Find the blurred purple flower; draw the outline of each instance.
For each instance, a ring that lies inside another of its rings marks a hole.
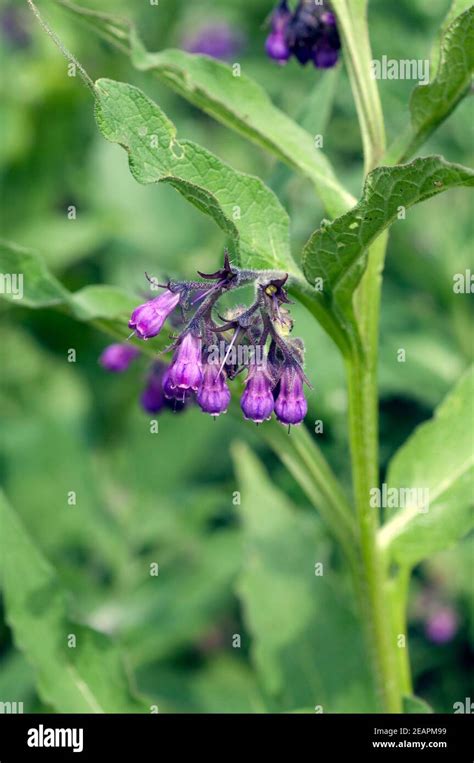
[[[232,59],[241,52],[245,44],[245,38],[242,32],[229,24],[225,22],[206,23],[196,31],[183,38],[181,47],[189,53],[203,54],[217,59],[226,60]]]
[[[115,343],[106,347],[99,358],[99,362],[102,367],[111,372],[118,373],[126,371],[132,362],[140,353],[138,349],[132,345],[124,343]]]
[[[452,640],[458,631],[459,623],[459,618],[455,610],[449,606],[443,606],[431,612],[425,623],[425,632],[428,639],[436,644],[445,644]]]
[[[155,414],[162,410],[166,404],[166,400],[163,388],[163,380],[166,369],[166,367],[163,363],[157,362],[152,367],[145,386],[140,397],[140,403],[145,412]]]
[[[19,49],[29,47],[31,40],[25,21],[25,15],[22,9],[17,8],[12,5],[9,5],[0,12],[0,29],[3,37],[11,43],[15,47]]]

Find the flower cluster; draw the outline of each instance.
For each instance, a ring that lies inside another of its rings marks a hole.
[[[179,410],[194,399],[203,412],[215,417],[227,411],[231,398],[229,383],[241,373],[246,373],[245,386],[240,403],[244,417],[259,424],[275,415],[278,421],[288,426],[301,424],[308,410],[303,387],[308,383],[303,370],[304,347],[301,340],[290,337],[293,322],[287,307],[290,303],[285,286],[289,275],[267,271],[244,270],[232,265],[226,251],[223,267],[212,274],[199,273],[203,281],[171,281],[164,285],[151,280],[153,285],[164,290],[160,295],[138,306],[131,315],[129,326],[139,339],[146,341],[158,335],[168,317],[183,328],[165,351],[173,350],[172,362],[167,366],[160,361],[153,364],[141,402],[146,411],[155,413],[166,406]],[[101,357],[102,365],[112,371],[126,370],[139,351],[133,346],[122,344],[108,346]],[[220,315],[217,303],[223,294],[249,284],[254,284],[255,298],[251,306],[239,305]],[[176,321],[176,309],[181,310],[181,321]]]
[[[271,31],[266,41],[266,51],[268,56],[282,64],[286,63],[292,55],[304,66],[310,61],[318,68],[329,68],[334,66],[337,62],[341,45],[336,23],[336,19],[327,2],[316,3],[312,0],[301,0],[295,10],[291,11],[287,0],[281,0],[273,12],[270,21]]]

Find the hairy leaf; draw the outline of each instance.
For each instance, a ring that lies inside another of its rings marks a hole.
[[[471,424],[473,412],[474,392],[474,368],[471,367],[439,407],[433,419],[420,426],[395,455],[389,466],[387,482],[389,488],[419,490],[418,494],[414,493],[380,531],[380,544],[393,559],[402,564],[415,564],[437,551],[444,549],[457,541],[474,526],[474,450]]]
[[[297,269],[290,252],[288,215],[276,197],[259,178],[238,172],[207,150],[190,141],[178,140],[175,127],[158,106],[136,87],[123,83],[103,79],[96,82],[97,107],[96,112],[98,125],[105,138],[123,146],[128,152],[131,172],[139,183],[168,182],[189,201],[214,219],[219,226],[233,241],[242,265],[264,269],[268,268],[296,273]]]
[[[267,149],[282,161],[306,175],[313,183],[330,215],[340,214],[352,205],[352,197],[339,183],[326,157],[315,145],[311,135],[275,106],[261,86],[241,71],[236,77],[231,66],[206,56],[190,54],[180,50],[167,50],[157,53],[148,53],[135,35],[131,34],[132,61],[139,70],[152,70],[159,78],[192,103],[224,124]]]
[[[441,38],[440,47],[431,62],[432,79],[428,85],[418,85],[413,91],[410,101],[411,126],[390,149],[386,159],[391,162],[406,161],[449,115],[468,92],[471,84],[474,67],[474,6],[472,5],[453,20],[451,11],[448,17],[448,24]],[[463,0],[452,5],[455,10],[462,10],[467,3]]]
[[[361,200],[354,208],[331,223],[323,224],[311,237],[304,248],[303,257],[303,269],[306,277],[311,284],[318,285],[318,279],[322,279],[323,293],[327,302],[339,315],[342,321],[352,320],[352,295],[366,267],[368,246],[396,219],[400,209],[406,209],[452,187],[474,185],[474,172],[468,168],[447,162],[442,157],[433,156],[414,160],[411,164],[390,167],[380,167],[371,172],[366,180]]]
[[[455,19],[449,26],[443,38],[441,46],[439,67],[434,81],[425,86],[419,85],[414,91],[411,97],[410,106],[412,125],[417,145],[424,141],[453,110],[469,89],[474,67],[474,5]]]
[[[163,82],[188,101],[228,127],[264,148],[289,166],[303,173],[312,181],[329,215],[334,216],[341,214],[353,205],[355,200],[339,183],[329,162],[321,150],[315,147],[312,136],[274,105],[263,88],[246,74],[225,63],[203,55],[196,55],[175,49],[151,53],[145,49],[133,25],[126,20],[95,12],[64,0],[58,0],[60,4],[89,23],[94,32],[102,35],[130,56],[135,67],[142,71],[150,71]]]

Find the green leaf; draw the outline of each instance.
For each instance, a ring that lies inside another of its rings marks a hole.
[[[242,265],[265,269],[269,268],[297,274],[298,270],[290,254],[288,216],[275,195],[258,178],[236,171],[210,152],[194,143],[184,140],[178,141],[176,128],[159,107],[137,88],[124,83],[101,79],[95,85],[97,100],[96,111],[97,123],[104,137],[123,146],[129,154],[130,171],[139,183],[168,182],[189,201],[211,217],[232,240]]]
[[[127,649],[132,668],[174,655],[179,650],[196,643],[222,618],[229,607],[232,594],[232,585],[237,572],[241,553],[239,532],[234,531],[217,532],[201,540],[196,537],[185,546],[172,565],[169,561],[163,567],[163,579],[156,584],[156,579],[148,576],[120,603],[114,602],[116,611],[121,613],[121,629],[127,632],[121,638]],[[219,569],[219,575],[214,574]]]
[[[94,32],[102,35],[130,56],[135,67],[142,71],[150,71],[178,94],[222,123],[270,152],[289,166],[301,172],[312,181],[329,214],[333,216],[341,214],[353,205],[355,200],[339,183],[329,162],[322,152],[315,147],[312,136],[273,104],[263,88],[243,72],[235,74],[232,66],[203,55],[193,55],[180,50],[166,50],[155,53],[148,52],[139,38],[133,24],[106,14],[99,14],[71,3],[59,0],[59,4],[86,20]]]
[[[132,695],[119,652],[110,640],[98,632],[74,622],[69,618],[66,596],[53,569],[30,539],[15,513],[8,505],[4,498],[0,495],[1,554],[2,562],[1,584],[6,606],[6,615],[17,645],[36,670],[38,692],[45,703],[62,713],[115,712],[146,712],[147,708]],[[76,647],[70,645],[71,634],[75,636]]]
[[[471,83],[474,66],[474,5],[455,19],[449,26],[442,40],[439,67],[434,81],[427,85],[416,87],[411,97],[410,104],[412,127],[414,134],[413,141],[418,147],[453,110],[469,89]]]
[[[434,59],[435,77],[429,84],[416,86],[410,100],[411,128],[394,145],[387,154],[387,161],[406,161],[452,112],[470,89],[474,67],[474,5],[470,7],[450,22],[442,37],[440,48]],[[463,1],[454,4],[455,10],[467,4]],[[451,12],[448,18],[452,18]]]
[[[433,713],[433,710],[428,703],[416,696],[412,695],[407,695],[402,698],[403,704],[403,708],[402,712],[406,714],[428,714]]]
[[[389,466],[387,481],[388,488],[404,488],[430,492],[420,492],[418,503],[413,495],[382,528],[379,532],[380,545],[389,557],[402,565],[413,565],[432,554],[453,544],[466,534],[473,527],[474,519],[473,481],[474,475],[474,452],[471,429],[469,423],[472,417],[474,393],[474,366],[462,376],[453,390],[438,408],[433,419],[421,425],[395,455]]]
[[[68,299],[68,292],[48,270],[44,262],[31,251],[13,243],[1,240],[0,245],[0,272],[3,276],[7,274],[11,276],[15,275],[20,278],[21,290],[18,297],[14,291],[4,287],[0,292],[2,297],[18,305],[36,308],[41,308],[63,304]],[[13,286],[17,283],[12,280]]]
[[[106,285],[94,285],[85,287],[74,293],[69,292],[47,268],[42,258],[35,252],[3,240],[0,244],[0,274],[21,275],[22,294],[20,299],[15,296],[16,288],[10,293],[8,288],[2,288],[1,297],[13,305],[38,309],[53,307],[66,311],[78,320],[92,323],[95,327],[119,341],[124,341],[129,336],[128,322],[131,312],[140,300],[115,287]],[[157,348],[164,343],[159,339],[151,346],[137,340],[131,340],[145,353],[155,357]],[[16,287],[17,282],[11,282]]]
[[[188,664],[180,667],[173,664],[168,666],[162,662],[147,665],[138,672],[139,685],[148,696],[156,696],[160,711],[180,713],[260,713],[271,712],[271,708],[265,704],[255,673],[247,662],[237,657],[228,656],[224,651],[206,660],[200,660],[197,668]],[[155,686],[159,687],[158,693]]]
[[[338,315],[341,322],[351,324],[353,320],[352,295],[361,278],[367,263],[367,249],[388,226],[396,220],[400,207],[408,208],[452,187],[474,185],[474,172],[460,165],[452,164],[437,156],[416,159],[410,164],[391,167],[378,167],[367,176],[361,200],[354,208],[331,223],[323,224],[311,237],[303,250],[303,269],[308,282],[316,285],[322,279],[324,296],[329,309]]]
[[[430,78],[433,79],[436,75],[438,69],[442,48],[443,39],[448,29],[457,18],[459,16],[472,7],[472,0],[452,0],[451,5],[439,30],[435,40],[432,46],[430,58]]]
[[[186,99],[216,119],[269,151],[289,166],[303,173],[312,181],[329,214],[338,215],[352,205],[352,197],[338,182],[330,164],[320,149],[315,148],[312,136],[273,104],[263,88],[242,72],[235,76],[232,67],[224,63],[203,55],[193,55],[180,50],[167,50],[156,53],[147,52],[133,31],[130,38],[132,63],[141,71],[151,70],[164,82]]]
[[[315,516],[296,510],[275,486],[250,450],[242,444],[237,444],[233,452],[241,498],[240,509],[246,553],[237,591],[243,603],[245,620],[252,639],[251,653],[265,689],[277,703],[280,710],[289,711],[309,707],[323,706],[324,712],[370,711],[371,707],[371,691],[357,622],[343,594],[336,574],[327,561],[327,547]],[[323,574],[316,575],[316,562],[323,562]]]

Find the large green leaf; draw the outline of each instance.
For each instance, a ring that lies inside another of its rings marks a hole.
[[[12,629],[17,646],[26,656],[35,669],[39,694],[45,702],[59,712],[81,713],[112,712],[146,712],[147,708],[131,692],[120,654],[111,641],[101,634],[70,620],[65,594],[53,569],[31,540],[14,512],[4,498],[0,496],[0,544],[2,564],[1,583],[6,606],[7,621]],[[75,636],[76,644],[72,646],[71,636]]]
[[[296,510],[273,484],[255,457],[246,446],[240,444],[234,448],[234,457],[241,497],[240,509],[246,553],[237,591],[243,603],[245,620],[252,639],[252,656],[265,688],[277,703],[280,710],[289,711],[305,707],[322,706],[325,712],[371,711],[370,692],[358,624],[342,593],[339,582],[327,559],[327,546],[314,516]],[[314,565],[323,561],[323,574],[318,576]]]
[[[264,89],[249,77],[242,73],[235,77],[231,66],[204,55],[192,55],[180,50],[167,50],[156,53],[148,53],[133,33],[131,39],[132,62],[139,70],[152,70],[159,78],[192,103],[224,124],[267,149],[282,161],[306,175],[313,183],[330,215],[340,214],[352,205],[352,197],[339,183],[327,159],[320,149],[315,148],[313,137],[273,104]]]
[[[159,107],[137,88],[124,83],[101,79],[94,84],[97,98],[96,115],[98,125],[104,137],[123,146],[128,152],[131,172],[139,183],[167,182],[177,189],[186,199],[210,216],[233,241],[241,263],[245,266],[278,269],[293,273],[298,272],[290,252],[288,215],[274,194],[259,178],[238,172],[207,150],[190,141],[178,140],[175,127]]]
[[[140,297],[133,297],[117,287],[105,285],[87,286],[73,293],[69,292],[49,270],[38,253],[9,242],[0,241],[0,273],[22,275],[22,293],[20,300],[6,290],[2,292],[1,297],[13,305],[21,307],[42,308],[54,307],[69,313],[79,320],[92,323],[98,329],[123,342],[129,336],[128,322],[131,312],[140,301]],[[160,342],[160,338],[152,345],[131,339],[143,352],[155,356]]]
[[[441,157],[433,156],[414,160],[410,164],[393,167],[378,167],[367,176],[361,200],[352,210],[330,223],[323,224],[311,237],[304,248],[303,257],[303,269],[306,277],[311,284],[316,284],[322,279],[324,296],[330,308],[337,312],[342,322],[352,319],[352,295],[366,267],[368,246],[396,219],[401,207],[406,209],[452,187],[474,185],[474,172],[465,167],[447,162]]]
[[[329,214],[335,216],[343,213],[354,203],[354,199],[339,183],[329,162],[320,149],[315,148],[313,137],[273,104],[263,88],[243,72],[235,72],[232,66],[203,55],[193,55],[180,50],[166,50],[155,53],[148,52],[140,40],[132,24],[107,14],[101,14],[68,2],[59,0],[60,4],[82,17],[95,32],[102,35],[129,55],[135,67],[142,71],[150,71],[181,96],[219,121],[267,150],[291,167],[300,171],[312,181]]]
[[[468,532],[474,525],[474,445],[472,431],[474,392],[474,368],[471,367],[439,407],[433,419],[420,426],[395,455],[389,466],[387,481],[388,488],[426,490],[430,492],[419,493],[420,501],[408,501],[380,530],[379,538],[381,546],[390,557],[399,563],[413,565],[432,554],[453,544]]]
[[[470,89],[474,67],[474,6],[469,4],[469,8],[453,19],[451,10],[448,16],[448,24],[441,38],[440,47],[431,63],[431,67],[436,69],[435,77],[429,84],[416,86],[410,100],[411,127],[390,149],[387,158],[390,162],[403,161],[410,157],[431,134],[451,113]],[[456,11],[460,11],[468,4],[463,0],[456,0],[452,7]]]

